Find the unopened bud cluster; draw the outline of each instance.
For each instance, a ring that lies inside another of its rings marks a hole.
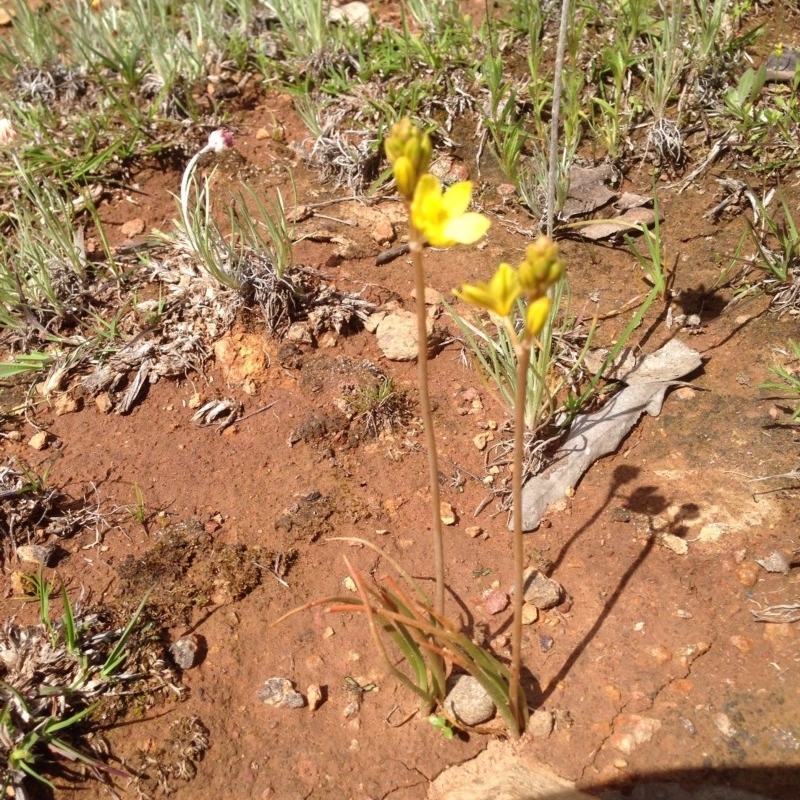
[[[410,202],[414,196],[414,192],[421,176],[426,173],[432,157],[432,144],[429,135],[421,130],[406,117],[393,125],[391,132],[385,143],[386,155],[393,168],[393,172],[398,191],[405,200]]]
[[[551,303],[546,291],[563,276],[564,268],[557,244],[548,237],[541,237],[526,248],[525,258],[519,267],[518,271],[521,291],[528,301],[525,320],[525,333],[532,337],[538,336],[546,324],[550,311]]]

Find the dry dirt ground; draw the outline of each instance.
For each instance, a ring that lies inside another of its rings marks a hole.
[[[366,573],[384,574],[387,565],[373,551],[329,538],[352,535],[371,540],[423,579],[431,575],[427,471],[416,407],[415,365],[385,360],[373,334],[360,330],[293,348],[267,337],[257,315],[242,317],[200,373],[155,383],[127,416],[104,412],[76,383],[68,388],[79,410],[57,415],[54,402],[39,404],[31,420],[17,419],[22,440],[2,439],[2,457],[21,456],[39,471],[49,464],[49,483],[73,498],[91,498],[107,511],[133,505],[138,485],[146,508],[145,525],[120,512],[111,528],[87,529],[57,540],[56,571],[76,597],[83,591],[93,604],[130,608],[153,583],[152,612],[162,626],[165,645],[190,632],[199,638],[200,664],[181,673],[182,700],[167,692],[104,731],[115,763],[142,770],[146,777],[130,785],[115,781],[119,796],[294,798],[422,799],[439,772],[484,750],[491,737],[474,734],[449,739],[415,715],[415,701],[388,674],[358,617],[312,610],[270,627],[283,613],[311,599],[341,592],[346,556]],[[800,638],[797,623],[756,621],[753,611],[800,602],[800,570],[770,574],[755,560],[798,548],[797,491],[779,476],[797,466],[798,436],[786,402],[764,398],[773,349],[798,336],[797,316],[775,316],[763,294],[731,305],[732,289],[714,287],[742,232],[741,213],[712,222],[702,216],[716,201],[716,179],[736,168],[724,158],[683,190],[663,186],[661,232],[675,273],[670,300],[654,306],[632,340],[646,353],[677,336],[702,354],[703,366],[668,396],[658,418],[644,417],[615,454],[599,461],[564,502],[526,540],[526,556],[562,584],[569,599],[525,628],[525,663],[532,676],[531,706],[549,712],[553,722],[525,738],[525,753],[592,794],[651,780],[680,780],[687,788],[728,786],[757,791],[775,800],[795,800],[800,784]],[[450,340],[431,361],[432,394],[441,460],[441,492],[457,518],[445,531],[450,611],[503,655],[511,617],[483,608],[488,589],[510,590],[511,558],[507,518],[488,497],[483,479],[507,414],[496,394]],[[402,238],[402,210],[392,199],[370,205],[342,199],[298,224],[295,261],[319,271],[337,288],[411,308],[412,273],[405,256],[378,267],[375,229],[388,219]],[[230,108],[237,156],[219,165],[218,189],[241,180],[290,195],[286,166],[295,171],[299,204],[309,205],[344,195],[305,171],[291,147],[305,136],[288,97],[254,91],[240,108]],[[633,313],[624,304],[647,291],[640,268],[624,247],[562,240],[576,318],[601,317],[597,342],[613,342]],[[503,204],[496,167],[484,157],[479,199],[495,222],[481,250],[425,251],[428,285],[446,295],[461,282],[486,279],[500,260],[518,260],[533,224]],[[181,173],[151,166],[136,176],[138,190],[105,200],[100,211],[115,245],[128,244],[123,230],[168,229]],[[343,415],[341,400],[371,367],[388,374],[410,401],[413,417],[375,439],[363,421]],[[303,692],[314,683],[322,687],[322,702],[315,711],[269,708],[257,696],[266,678],[286,676]],[[190,421],[197,398],[232,397],[255,415],[219,431]],[[60,797],[107,797],[105,786],[56,775]],[[13,598],[11,574],[26,565],[5,563],[6,591],[0,614],[33,619],[35,610]],[[617,191],[652,192],[652,169],[646,165],[626,176]],[[348,676],[378,688],[362,694],[359,712],[347,718]],[[667,329],[667,309],[700,317],[699,327]],[[49,449],[34,452],[26,443],[35,431],[29,421],[49,432]],[[686,553],[664,546],[664,531],[686,542]],[[456,326],[442,313],[438,324],[455,336]],[[800,194],[792,185],[785,188],[794,209]],[[485,451],[474,443],[479,433],[490,434]],[[463,160],[476,177],[472,153]]]

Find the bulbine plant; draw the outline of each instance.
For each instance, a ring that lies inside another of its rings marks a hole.
[[[474,243],[484,236],[491,223],[483,215],[469,211],[473,184],[465,180],[444,189],[440,181],[427,171],[433,154],[430,136],[406,118],[394,125],[384,145],[397,188],[409,217],[409,246],[415,281],[418,348],[418,380],[428,459],[436,593],[432,601],[399,563],[382,554],[413,591],[407,592],[390,576],[375,588],[367,586],[362,575],[346,562],[358,597],[333,597],[312,601],[289,615],[316,605],[327,605],[330,612],[359,612],[365,614],[375,645],[393,675],[419,698],[424,714],[440,709],[439,725],[461,725],[459,720],[450,720],[442,707],[445,696],[447,663],[475,677],[491,698],[513,737],[520,737],[528,721],[528,705],[520,683],[521,661],[523,584],[523,548],[521,512],[522,466],[526,388],[531,352],[550,315],[549,288],[559,280],[564,270],[555,244],[546,237],[531,245],[518,269],[502,263],[489,283],[465,284],[455,293],[465,302],[486,309],[506,320],[518,365],[515,447],[514,614],[511,664],[507,667],[445,615],[445,573],[439,492],[437,448],[428,389],[427,318],[424,302],[425,277],[422,256],[425,243],[441,248]],[[385,641],[387,637],[400,651],[410,670],[410,675],[398,668],[388,653]],[[524,326],[519,334],[511,318],[520,298],[524,305]],[[371,542],[355,540],[375,550]]]
[[[512,641],[512,656],[508,697],[512,705],[512,714],[523,725],[528,711],[515,704],[525,701],[520,686],[524,565],[522,514],[522,493],[525,421],[528,372],[533,348],[538,345],[538,337],[550,318],[551,301],[547,291],[562,278],[564,268],[556,244],[546,237],[542,237],[527,247],[525,258],[516,270],[507,263],[501,263],[490,282],[473,285],[465,284],[456,294],[469,304],[488,310],[503,320],[509,340],[513,343],[517,366],[515,403],[513,480],[512,484],[514,581]],[[520,298],[524,307],[524,325],[519,333],[513,318]]]

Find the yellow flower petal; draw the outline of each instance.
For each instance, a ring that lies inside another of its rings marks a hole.
[[[489,283],[480,282],[474,285],[464,284],[459,291],[455,292],[458,297],[473,305],[487,309],[502,317],[509,316],[520,293],[520,287],[517,273],[511,266],[505,263],[501,263]]]
[[[463,181],[451,185],[444,193],[442,200],[442,204],[449,217],[457,217],[465,213],[471,201],[472,186],[472,182],[468,181]]]
[[[457,243],[472,244],[482,237],[488,229],[490,224],[489,220],[479,214],[466,212],[470,202],[472,184],[468,181],[454,184],[445,193],[439,180],[434,176],[427,173],[419,177],[411,206],[411,223],[420,231],[431,245],[437,247],[448,247]]]
[[[492,296],[486,283],[473,284],[465,284],[458,290],[454,290],[454,294],[461,299],[470,304],[478,307],[487,308],[492,308],[493,304]]]
[[[488,230],[491,224],[488,218],[478,213],[470,212],[463,215],[446,223],[443,229],[444,237],[453,243],[466,244],[473,244],[483,237]]]

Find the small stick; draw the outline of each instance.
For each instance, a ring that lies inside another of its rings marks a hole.
[[[353,220],[343,219],[323,214],[314,213],[313,216],[316,218],[323,219],[335,222],[352,227],[357,227],[358,223]]]
[[[253,564],[259,568],[272,574],[279,583],[286,588],[290,588],[289,584],[282,578],[270,567],[266,566],[254,561]]]
[[[400,727],[412,719],[418,712],[416,709],[414,710],[403,718],[396,724],[391,722],[391,718],[396,711],[400,709],[399,705],[395,704],[395,705],[386,717],[384,721],[394,728],[398,728]]]
[[[381,266],[389,263],[401,256],[405,255],[410,252],[410,247],[409,243],[403,243],[403,244],[382,252],[376,257],[376,266]]]
[[[278,401],[273,401],[267,405],[255,410],[240,418],[235,422],[240,423],[253,417],[273,407]]]

